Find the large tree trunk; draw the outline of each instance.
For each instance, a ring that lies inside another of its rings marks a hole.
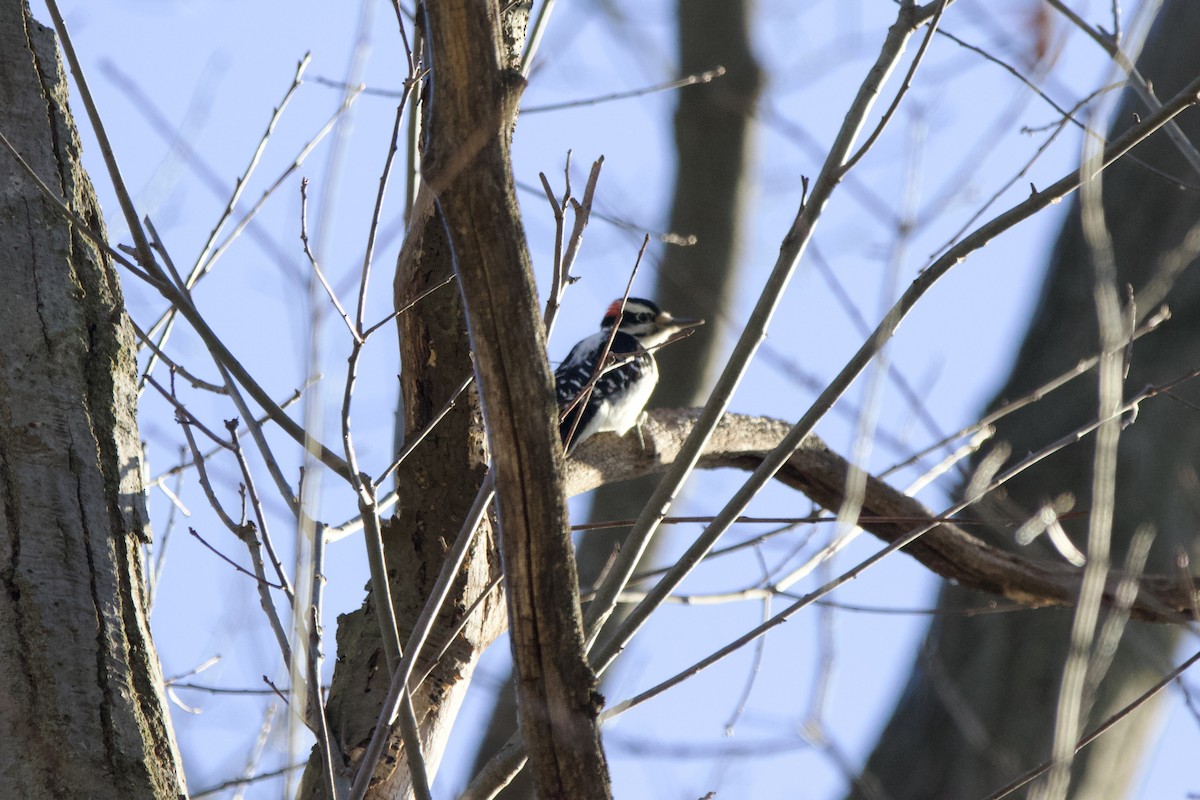
[[[115,270],[106,255],[69,223],[7,152],[0,152],[0,361],[0,715],[0,796],[11,798],[158,798],[186,796],[185,783],[163,696],[161,672],[149,631],[142,554],[149,528],[144,503],[136,414],[136,373],[131,334]],[[92,230],[104,237],[99,205],[79,162],[79,139],[66,106],[67,88],[53,33],[33,20],[25,2],[0,2],[0,129],[40,176]]]
[[[1039,612],[973,617],[950,615],[935,617],[901,699],[865,769],[893,800],[982,797],[1049,757],[1058,690],[1070,639],[1071,610],[1044,610]],[[1158,530],[1147,570],[1172,575],[1178,551],[1193,553],[1196,543],[1195,469],[1200,443],[1200,416],[1177,402],[1145,403],[1134,425],[1121,435],[1112,558],[1119,566],[1137,526],[1152,521]],[[1104,215],[1113,239],[1120,282],[1141,290],[1160,265],[1161,256],[1179,245],[1200,219],[1200,192],[1182,189],[1165,176],[1177,176],[1194,186],[1199,179],[1167,137],[1159,135],[1103,174]],[[1057,243],[1039,306],[1010,377],[995,401],[1019,397],[1098,349],[1091,253],[1082,235],[1078,204],[1072,207]],[[1168,296],[1172,322],[1135,345],[1126,393],[1182,376],[1200,363],[1200,273],[1193,262]],[[1153,711],[1142,710],[1081,752],[1075,762],[1070,797],[1093,799],[1125,797],[1153,724]],[[1072,447],[1023,474],[980,514],[998,520],[1033,511],[1043,502],[1070,492],[1078,509],[1089,510],[1093,449],[1090,444]],[[1177,635],[1169,628],[1132,623],[1100,690],[1087,728],[1110,715],[1165,673]],[[1200,5],[1188,0],[1170,0],[1153,29],[1138,67],[1163,98],[1200,73],[1200,49],[1195,47],[1195,31],[1200,29]],[[998,424],[997,440],[1010,443],[1015,459],[1036,450],[1095,416],[1098,405],[1095,381],[1085,377]],[[981,604],[982,596],[949,585],[942,590],[938,607],[947,611]],[[1115,118],[1114,133],[1124,130],[1145,107],[1129,95]],[[1193,110],[1178,119],[1191,142],[1200,143],[1200,114]],[[1063,523],[1077,545],[1085,542],[1086,518]],[[1012,527],[996,526],[989,541],[1011,546]],[[1187,385],[1178,391],[1195,400],[1196,390]],[[872,796],[856,789],[852,798]]]

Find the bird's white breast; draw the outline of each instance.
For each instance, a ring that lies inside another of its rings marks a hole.
[[[594,432],[611,431],[623,436],[638,423],[646,405],[656,386],[658,378],[658,368],[655,360],[651,357],[648,364],[647,373],[642,380],[635,382],[621,398],[620,406],[616,406],[606,399],[597,410]]]

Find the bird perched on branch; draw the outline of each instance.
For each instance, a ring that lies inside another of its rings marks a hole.
[[[560,413],[560,433],[567,452],[594,434],[610,430],[621,436],[642,422],[646,405],[658,381],[658,370],[653,351],[677,333],[704,324],[702,319],[676,318],[649,300],[631,297],[626,300],[618,299],[609,306],[601,322],[601,330],[577,343],[555,373],[557,401]]]

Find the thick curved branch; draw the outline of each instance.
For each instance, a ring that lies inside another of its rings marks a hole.
[[[891,544],[921,527],[934,526],[903,550],[936,574],[966,587],[994,594],[1030,606],[1073,605],[1078,596],[1083,571],[1068,565],[1029,557],[992,546],[951,523],[941,521],[924,505],[874,477],[868,478],[859,524],[863,529]],[[580,494],[601,485],[666,472],[700,413],[699,409],[662,409],[651,412],[643,430],[646,446],[641,450],[635,437],[597,436],[580,446],[567,468],[567,494]],[[727,413],[701,455],[698,466],[705,469],[730,468],[753,470],[792,428],[786,421]],[[811,434],[775,477],[783,483],[798,490],[823,507],[836,511],[844,502],[849,463]],[[1197,601],[1181,580],[1161,576],[1144,576],[1130,611],[1134,618],[1161,623],[1181,623],[1191,619]],[[1105,603],[1115,604],[1120,573],[1112,574],[1105,591]]]

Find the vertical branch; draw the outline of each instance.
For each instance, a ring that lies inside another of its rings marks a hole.
[[[570,156],[568,152],[565,192],[561,203],[556,199],[544,174],[540,176],[548,201],[551,206],[556,225],[554,259],[550,295],[547,299],[543,320],[546,339],[550,338],[566,286],[574,281],[570,274],[589,220],[595,191],[604,157],[600,156],[592,165],[582,201],[577,201],[571,196],[570,181]],[[569,204],[574,214],[574,224],[564,252],[565,210]]]
[[[344,796],[345,792],[338,791],[335,763],[340,765],[342,760],[335,761],[333,751],[334,744],[331,738],[321,690],[321,669],[323,658],[321,646],[322,629],[321,618],[325,578],[323,572],[326,540],[324,526],[318,523],[314,525],[312,584],[310,590],[312,600],[308,622],[309,635],[308,648],[308,677],[307,718],[316,738],[322,762],[322,774],[330,800]]]
[[[496,5],[441,1],[426,7],[426,38],[430,50],[433,81],[424,174],[436,194],[445,223],[466,308],[495,471],[512,645],[517,673],[521,728],[535,771],[535,782],[542,797],[609,798],[607,768],[599,737],[595,678],[585,662],[574,565],[561,478],[563,459],[555,422],[557,417],[535,287],[515,197],[508,139],[520,91],[519,77],[502,71],[498,47],[501,37]]]
[[[1097,396],[1098,418],[1105,420],[1097,430],[1095,451],[1092,465],[1091,510],[1087,542],[1087,559],[1078,604],[1071,627],[1068,658],[1062,672],[1052,743],[1053,766],[1045,779],[1029,795],[1036,800],[1053,800],[1066,797],[1076,744],[1084,721],[1085,684],[1105,583],[1108,576],[1116,495],[1117,451],[1121,428],[1119,414],[1125,374],[1123,345],[1133,330],[1126,331],[1117,288],[1117,271],[1113,241],[1105,219],[1100,172],[1103,154],[1102,143],[1090,137],[1084,141],[1085,155],[1079,170],[1084,179],[1080,191],[1080,212],[1083,235],[1090,251],[1093,274],[1092,290],[1101,355],[1098,367]]]

